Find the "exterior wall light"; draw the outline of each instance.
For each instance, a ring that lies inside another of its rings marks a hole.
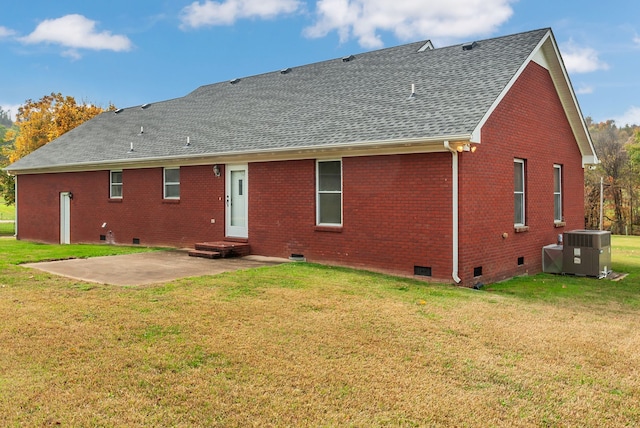
[[[213,171],[216,177],[220,177],[220,169],[218,165],[216,163],[213,167]]]
[[[468,144],[459,145],[456,149],[457,151],[461,153],[464,152],[469,152],[473,153],[476,151],[477,147],[475,146],[472,147],[471,145],[467,143]]]

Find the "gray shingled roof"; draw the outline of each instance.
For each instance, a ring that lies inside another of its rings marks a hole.
[[[420,42],[356,55],[354,60],[346,62],[340,58],[293,68],[288,73],[274,72],[242,78],[236,83],[224,82],[203,86],[181,98],[123,109],[119,113],[105,112],[6,168],[14,172],[84,164],[192,156],[264,151],[301,147],[305,148],[359,142],[411,139],[470,134],[502,91],[549,30],[541,30],[480,41],[472,50],[465,50],[459,45],[418,52],[425,42]],[[417,97],[409,98],[412,83],[416,86]],[[130,142],[134,144],[134,153],[128,153]],[[192,145],[184,147],[188,136]],[[138,136],[142,126],[145,132]]]

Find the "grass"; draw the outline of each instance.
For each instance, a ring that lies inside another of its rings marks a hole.
[[[353,270],[297,263],[138,287],[116,287],[82,283],[16,266],[21,261],[98,254],[104,247],[41,246],[0,239],[0,422],[2,426],[404,426],[637,426],[640,422],[640,335],[638,331],[639,239],[614,237],[613,269],[630,273],[620,282],[548,275],[519,278],[476,291]]]
[[[531,277],[516,278],[502,283],[490,285],[486,290],[527,299],[562,304],[569,302],[575,304],[581,303],[596,307],[609,308],[613,303],[640,310],[640,247],[640,237],[628,236],[613,236],[613,243],[614,247],[612,253],[614,265],[613,269],[619,273],[626,273],[629,275],[622,281],[600,281],[588,280],[578,277],[542,274]]]
[[[8,206],[4,203],[4,199],[0,196],[0,236],[11,236],[15,234],[14,230],[15,210],[15,206]],[[11,222],[3,222],[7,220],[11,220]]]
[[[15,206],[7,206],[4,201],[4,200],[1,196],[0,199],[0,220],[14,220],[15,218]]]
[[[6,268],[11,265],[16,265],[24,263],[43,261],[61,260],[75,258],[82,258],[126,254],[139,252],[154,251],[158,249],[148,247],[130,246],[94,245],[77,244],[71,245],[53,245],[36,243],[5,238],[0,240],[0,268]]]
[[[0,236],[13,236],[15,232],[15,225],[13,221],[9,222],[6,222],[0,221]]]

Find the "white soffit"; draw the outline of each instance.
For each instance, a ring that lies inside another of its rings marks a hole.
[[[542,50],[537,50],[535,54],[532,59],[534,62],[548,70],[550,69],[549,65],[545,56],[542,52]]]

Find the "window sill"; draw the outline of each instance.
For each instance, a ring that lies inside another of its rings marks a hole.
[[[514,226],[514,231],[515,233],[519,233],[528,232],[529,230],[529,226]]]
[[[341,233],[342,233],[343,229],[342,226],[315,226],[313,231],[320,232]]]
[[[557,228],[564,227],[566,226],[566,222],[562,221],[555,221],[554,223],[554,227]]]
[[[164,204],[178,204],[180,203],[180,199],[163,199],[162,202]]]
[[[123,202],[123,198],[109,198],[108,201],[110,203],[121,203]]]

